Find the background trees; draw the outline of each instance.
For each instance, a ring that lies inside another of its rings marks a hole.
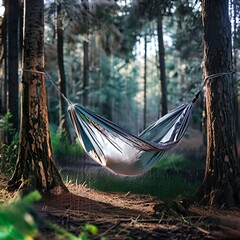
[[[52,79],[60,88],[61,92],[73,101],[82,103],[94,111],[117,123],[136,134],[160,116],[166,113],[166,109],[171,109],[180,103],[190,100],[200,85],[203,69],[202,63],[203,51],[201,16],[201,1],[172,1],[168,0],[156,1],[137,0],[129,1],[94,1],[60,0],[58,1],[46,1],[45,8],[45,37],[46,69]],[[17,103],[16,82],[16,57],[11,62],[15,67],[9,68],[7,57],[13,56],[9,51],[10,37],[16,31],[8,32],[12,28],[2,24],[2,46],[3,51],[1,65],[2,73],[0,77],[1,109],[1,114],[6,114],[8,104],[16,122],[17,116],[16,109]],[[51,129],[56,130],[59,126],[59,121],[65,113],[67,106],[62,98],[58,99],[56,91],[49,81],[47,81],[48,104]],[[234,60],[235,69],[239,70],[239,2],[231,1],[231,15],[233,24]],[[200,103],[195,109],[192,126],[201,130],[201,111],[204,109]],[[221,71],[228,71],[230,67],[214,66],[209,62],[205,63],[207,75]],[[30,89],[31,85],[29,78],[39,79],[44,84],[43,76],[24,72],[23,81]],[[215,101],[210,94],[217,89],[210,89],[212,85],[208,85],[208,116],[215,106]],[[235,100],[239,95],[239,77],[235,78]],[[228,139],[225,143],[229,146],[233,144],[232,136],[220,133]],[[3,23],[9,18],[8,1],[3,1],[6,6],[6,11]],[[36,69],[32,62],[23,67]],[[232,123],[224,120],[228,127],[232,130]],[[225,89],[225,83],[231,83],[227,76],[222,88]],[[27,116],[27,102],[22,111]],[[21,144],[25,143],[22,137],[27,133],[22,131]],[[21,33],[17,40],[21,48]],[[48,125],[45,117],[41,121]],[[50,140],[43,141],[50,146]],[[42,64],[38,70],[43,71]],[[144,71],[144,61],[147,67]],[[19,152],[23,153],[25,147]],[[20,9],[18,15],[22,15]],[[235,125],[239,125],[238,119]],[[239,111],[237,106],[235,112]],[[46,116],[45,107],[43,111]],[[158,83],[161,77],[161,84]],[[146,80],[144,85],[144,75]],[[206,196],[210,194],[206,191]],[[11,82],[11,78],[15,85]],[[209,103],[213,100],[213,104]]]
[[[72,99],[83,97],[82,88],[84,75],[83,58],[83,42],[88,42],[89,48],[89,84],[88,88],[89,92],[88,96],[82,98],[90,98],[92,106],[96,106],[98,101],[102,101],[107,97],[103,95],[111,95],[111,91],[108,90],[108,84],[101,84],[101,82],[107,80],[102,71],[101,66],[105,68],[104,54],[118,60],[120,65],[131,68],[135,64],[140,66],[137,77],[141,82],[143,77],[143,63],[141,60],[143,35],[146,33],[149,41],[148,48],[148,69],[154,69],[154,65],[158,66],[157,60],[149,62],[149,59],[155,59],[157,49],[157,27],[156,18],[159,15],[163,16],[163,32],[165,39],[167,89],[173,93],[168,96],[168,104],[170,108],[175,105],[179,99],[178,94],[183,89],[187,90],[192,87],[188,75],[193,73],[201,76],[201,56],[199,57],[183,60],[179,53],[187,52],[186,47],[188,43],[181,41],[186,35],[186,39],[192,39],[193,34],[198,40],[201,38],[200,34],[195,34],[198,30],[194,28],[189,29],[189,26],[194,27],[196,22],[186,16],[191,16],[191,10],[200,21],[196,8],[192,2],[176,5],[176,10],[174,10],[172,1],[162,1],[158,7],[155,2],[150,1],[141,3],[137,1],[130,2],[120,1],[116,3],[113,1],[96,1],[90,4],[89,9],[86,8],[86,4],[82,4],[78,1],[61,1],[62,14],[58,19],[62,21],[62,31],[64,28],[64,54],[65,74],[67,82],[66,87],[66,95],[73,93]],[[57,54],[56,50],[57,42],[55,39],[57,26],[57,6],[61,3],[57,1],[52,3],[50,2],[45,4],[46,14],[46,60],[51,59],[46,66],[48,71],[53,79],[56,79]],[[159,104],[163,97],[158,89],[148,94],[147,105],[156,102],[159,114],[161,110]],[[50,109],[50,117],[54,123],[59,114],[58,110],[61,106],[57,104],[56,98],[50,98],[48,103],[52,106]],[[131,106],[135,109],[129,109],[130,114],[136,112],[139,107],[143,108],[142,102],[139,92],[143,91],[142,87],[138,84],[135,94],[141,102],[137,101]],[[147,125],[157,118],[149,105],[147,112]],[[96,88],[97,85],[102,88],[106,88],[106,90],[98,93],[93,95],[91,89]],[[10,91],[4,91],[4,78],[2,77],[1,83],[2,95],[1,101],[4,102],[4,94]],[[160,75],[152,73],[156,75],[149,78],[147,86],[150,86]],[[191,48],[190,54],[196,55],[195,49]],[[12,93],[11,101],[17,101],[14,98],[15,94]],[[123,122],[121,113],[117,119]],[[126,74],[121,73],[124,78],[128,78]],[[160,11],[162,9],[166,9],[167,13]],[[74,78],[75,84],[70,83]],[[175,58],[174,64],[171,58]],[[141,109],[139,115],[143,114]],[[88,22],[88,27],[86,27],[86,22]],[[197,46],[198,50],[202,48]],[[117,66],[114,71],[118,70]],[[121,90],[125,91],[126,87]],[[189,38],[188,34],[192,34]]]
[[[82,102],[87,102],[99,113],[124,125],[127,120],[129,129],[134,129],[135,133],[143,129],[143,122],[139,121],[140,125],[136,126],[136,121],[129,122],[125,117],[130,115],[131,119],[143,119],[144,99],[143,88],[144,68],[143,57],[144,53],[143,36],[147,35],[148,45],[147,53],[148,76],[152,74],[146,85],[147,96],[146,107],[146,126],[159,117],[161,111],[166,112],[167,104],[170,109],[186,98],[189,91],[189,98],[196,90],[195,79],[191,78],[192,73],[200,78],[202,74],[201,65],[201,39],[200,28],[201,18],[199,6],[191,1],[183,4],[175,4],[170,1],[163,1],[158,4],[153,1],[141,2],[137,1],[129,2],[121,1],[117,3],[112,1],[97,1],[89,3],[89,7],[76,1],[62,1],[62,9],[64,22],[63,26],[64,30],[65,45],[64,50],[66,77],[68,83],[66,93],[72,100],[76,98]],[[130,69],[135,65],[139,66],[135,81],[138,86],[135,90],[133,99],[121,99],[121,93],[130,90],[127,83],[128,75],[125,69]],[[165,49],[165,68],[164,61],[159,65],[160,58],[159,53],[158,41],[157,27],[159,16],[163,19],[163,30]],[[161,92],[159,83],[155,90],[151,87],[156,84],[156,79],[160,79],[160,72],[155,71],[162,65],[162,76],[166,75]],[[49,11],[47,25],[52,28],[51,34],[55,28],[54,23],[53,12]],[[89,59],[89,70],[87,71],[83,61],[86,51],[86,43],[88,43]],[[118,70],[122,76],[125,83],[116,81],[112,85],[113,77]],[[122,114],[122,110],[117,107],[120,98],[123,105],[127,105],[128,114]],[[190,39],[192,47],[187,54],[188,44],[185,39]],[[88,88],[84,87],[86,76],[88,71]],[[46,35],[49,43],[53,41],[50,35]],[[54,52],[46,51],[48,59]],[[46,9],[51,9],[53,5],[46,5]],[[113,88],[117,88],[117,93],[113,92]],[[112,65],[119,61],[119,66]],[[54,66],[49,70],[54,73]],[[194,118],[199,122],[200,116]],[[74,85],[69,82],[75,79]],[[167,91],[173,93],[166,96]],[[52,98],[49,102],[55,102]],[[55,79],[56,74],[51,76]],[[166,74],[163,73],[166,67]],[[74,66],[70,63],[74,62]]]

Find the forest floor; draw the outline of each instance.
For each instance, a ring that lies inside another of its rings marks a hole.
[[[60,238],[48,225],[44,224],[45,220],[50,222],[56,224],[74,235],[78,236],[87,222],[88,223],[95,225],[99,230],[97,235],[89,235],[89,239],[101,239],[101,237],[105,237],[110,240],[141,239],[147,240],[156,239],[162,240],[167,239],[177,239],[181,240],[200,239],[240,239],[240,209],[235,209],[227,210],[223,209],[217,210],[195,204],[188,205],[188,202],[176,201],[165,203],[159,198],[147,195],[129,193],[103,192],[88,188],[84,184],[80,185],[72,184],[68,181],[67,186],[70,192],[59,195],[47,195],[43,196],[41,201],[33,206],[41,220],[40,229],[38,240],[71,239],[69,238]],[[201,158],[202,148],[199,138],[194,139],[187,136],[179,146],[177,151],[184,152],[194,159]],[[6,191],[8,179],[0,174],[0,203],[12,198],[17,193],[10,193]],[[195,132],[188,135],[195,136]]]
[[[90,189],[82,185],[68,185],[69,193],[65,193],[60,195],[48,195],[44,196],[41,202],[34,205],[34,208],[40,217],[42,223],[40,226],[39,240],[69,239],[71,238],[60,238],[54,231],[44,224],[45,219],[78,236],[83,226],[87,223],[91,223],[97,227],[99,231],[97,235],[90,235],[89,239],[101,239],[103,236],[110,240],[125,239],[185,239],[240,239],[240,209],[224,210],[215,210],[208,207],[200,206],[195,204],[187,207],[179,202],[173,202],[170,204],[165,204],[158,198],[147,195],[142,195],[129,193],[125,194],[121,193],[110,193],[102,192]],[[0,175],[0,203],[14,197],[14,193],[10,193],[5,190],[7,186],[7,179]]]

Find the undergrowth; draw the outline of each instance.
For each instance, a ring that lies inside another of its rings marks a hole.
[[[196,170],[201,169],[200,163],[198,167],[193,162],[192,164],[182,156],[174,155],[165,157],[162,161],[164,161],[141,176],[122,176],[103,170],[92,170],[90,165],[85,169],[81,168],[77,169],[77,165],[73,168],[64,168],[60,171],[65,181],[71,181],[77,184],[83,184],[91,188],[107,192],[121,192],[125,193],[129,192],[141,194],[149,194],[160,198],[167,201],[176,198],[180,196],[185,197],[194,193],[200,185],[200,181],[196,177],[191,175],[191,169]],[[186,175],[190,173],[190,176]]]
[[[16,162],[18,155],[18,149],[19,135],[16,133],[13,137],[13,138],[10,144],[3,144],[0,148],[0,172],[4,173],[4,175],[9,176],[13,173]]]
[[[54,131],[52,128],[51,131],[51,141],[54,154],[58,162],[59,163],[63,164],[68,161],[65,159],[70,157],[70,158],[74,156],[80,156],[83,154],[83,150],[80,144],[71,144],[71,143],[67,135],[66,134],[62,134],[57,131]]]
[[[1,120],[0,125],[0,130],[5,138],[0,140],[7,142],[9,141],[9,137],[11,138],[11,142],[7,144],[8,143],[3,143],[0,147],[0,172],[7,176],[9,176],[13,173],[15,165],[17,158],[18,152],[19,134],[15,132],[15,128],[14,130],[13,125],[11,122],[12,114],[8,111],[3,117]]]
[[[34,240],[37,236],[40,240],[41,234],[39,230],[40,223],[42,229],[44,225],[49,229],[54,232],[55,238],[53,239],[82,240],[91,240],[92,235],[94,238],[98,233],[98,228],[94,225],[86,223],[85,226],[80,226],[78,230],[79,234],[75,235],[67,231],[63,228],[46,220],[39,217],[36,211],[32,208],[32,204],[40,200],[41,196],[37,190],[23,197],[12,200],[0,205],[0,240]],[[106,237],[101,237],[100,240],[106,240]]]
[[[165,169],[169,169],[171,168],[179,170],[197,170],[204,169],[205,165],[205,162],[203,161],[196,161],[193,159],[187,159],[182,155],[174,154],[170,154],[166,156],[160,161],[159,161],[155,167],[156,168]]]

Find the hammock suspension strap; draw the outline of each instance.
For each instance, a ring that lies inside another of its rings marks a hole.
[[[198,98],[207,81],[214,78],[225,75],[231,74],[234,72],[219,73],[211,75],[205,78],[200,89],[190,103],[183,104],[170,112],[155,122],[142,132],[138,137],[128,132],[116,124],[91,111],[80,104],[73,103],[63,94],[61,92],[57,86],[45,72],[28,69],[21,69],[24,71],[39,74],[45,74],[50,82],[69,105],[68,110],[69,115],[78,138],[83,148],[88,155],[97,162],[111,171],[115,173],[126,175],[136,175],[144,173],[157,163],[167,151],[176,146],[180,141],[185,133],[192,115],[193,105]]]

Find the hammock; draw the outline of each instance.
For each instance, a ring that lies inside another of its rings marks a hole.
[[[86,153],[93,159],[103,166],[118,174],[131,175],[135,175],[143,173],[148,170],[159,161],[166,151],[168,151],[178,144],[187,129],[192,114],[193,102],[190,103],[181,105],[161,118],[146,129],[137,137],[110,121],[100,116],[86,108],[78,104],[71,104],[68,108],[68,112],[78,138]]]
[[[126,175],[136,175],[141,174],[147,171],[157,163],[162,158],[165,153],[177,145],[182,138],[189,124],[190,119],[192,115],[193,106],[199,95],[205,83],[208,79],[228,74],[230,73],[218,73],[210,76],[206,78],[200,90],[191,102],[183,104],[170,112],[155,122],[145,130],[137,137],[110,121],[82,106],[83,105],[69,103],[68,112],[78,138],[86,153],[94,160],[114,173]]]

